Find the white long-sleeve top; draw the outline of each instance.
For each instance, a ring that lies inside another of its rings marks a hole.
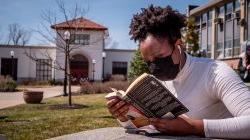
[[[191,118],[198,119],[202,119],[204,123],[205,137],[224,138],[250,139],[250,92],[248,88],[242,81],[236,73],[226,64],[222,62],[206,58],[196,58],[186,54],[186,61],[182,69],[177,76],[173,81],[163,81],[163,83],[171,92],[175,94],[180,101],[189,109],[189,112],[185,114]],[[123,126],[127,123],[122,123]]]

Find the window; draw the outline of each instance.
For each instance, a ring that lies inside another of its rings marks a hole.
[[[234,6],[234,11],[236,17],[235,17],[234,18],[233,23],[234,21],[234,27],[233,42],[233,56],[237,56],[236,57],[240,55],[240,31],[239,18],[236,18],[237,17],[240,17],[240,4],[239,0],[236,0],[234,4],[235,8]]]
[[[112,74],[118,74],[127,75],[127,62],[113,62],[112,65]]]
[[[209,22],[212,18],[212,11],[209,11],[208,14],[208,20]]]
[[[200,30],[200,16],[196,16],[198,17],[195,17],[195,23],[196,27],[195,25],[195,30]]]
[[[216,35],[217,39],[215,40],[217,40],[216,47],[216,53],[215,55],[217,59],[220,59],[224,57],[223,48],[224,50],[224,24],[222,23],[218,24],[216,24],[217,28],[217,32]],[[222,6],[218,8],[217,12],[218,18],[222,18],[223,20],[224,16],[224,6]]]
[[[234,7],[235,11],[241,10],[240,9],[240,0],[236,0],[235,3],[235,9]]]
[[[207,13],[204,13],[202,16],[202,23],[201,28],[204,29],[206,28],[207,24]]]
[[[195,17],[195,21],[196,27],[195,25],[195,30],[197,33],[199,37],[199,42],[198,40],[199,47],[201,43],[201,31],[200,33],[201,25],[200,24],[201,20],[201,16],[200,15]]]
[[[70,43],[73,44],[85,45],[89,45],[90,43],[89,44],[90,40],[90,35],[88,34],[73,34],[75,35],[71,35]]]
[[[226,9],[225,20],[227,21],[232,19],[233,7],[233,3],[232,2],[227,4],[226,5]]]
[[[51,60],[47,59],[38,59],[36,62],[36,79],[40,81],[46,81],[51,79],[51,75],[52,71],[51,66],[52,63]]]
[[[201,37],[201,48],[202,50],[206,50],[207,48],[207,13],[203,13],[205,14],[202,14],[202,22]]]
[[[229,14],[233,12],[233,3],[232,2],[227,4],[226,5],[226,14]]]
[[[204,13],[202,16],[202,23],[206,22],[207,20],[207,13]]]
[[[209,59],[211,56],[211,51],[212,37],[212,11],[209,11],[208,14],[208,21],[207,36],[207,49],[206,50],[207,54],[206,54]]]
[[[225,9],[224,11],[224,6],[221,6],[218,10],[218,17],[220,18],[224,18],[224,13]]]
[[[226,10],[225,21],[226,19],[225,24],[225,37],[224,56],[227,57],[232,57],[233,53],[232,48],[233,50],[233,32],[234,34],[233,23],[232,17],[233,9],[233,4],[232,2],[227,4],[226,5]]]

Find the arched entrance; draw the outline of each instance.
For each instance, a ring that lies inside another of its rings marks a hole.
[[[73,55],[70,61],[70,68],[72,76],[72,80],[73,84],[79,83],[79,80],[86,78],[88,78],[88,70],[89,64],[88,59],[84,56],[80,54],[75,54],[77,55]]]

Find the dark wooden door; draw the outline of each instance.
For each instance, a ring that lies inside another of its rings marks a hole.
[[[16,58],[10,59],[12,58],[2,58],[1,61],[1,75],[7,76],[8,75],[12,77],[13,77],[14,80],[17,80],[17,63],[18,59]]]

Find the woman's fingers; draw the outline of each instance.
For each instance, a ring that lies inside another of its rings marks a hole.
[[[116,99],[112,99],[107,102],[107,106],[109,110],[109,111],[112,115],[113,116],[116,118],[118,118],[120,120],[127,120],[126,116],[125,116],[127,113],[129,109],[129,105],[124,101],[121,100],[117,98]]]
[[[168,123],[172,120],[165,119],[151,118],[150,119],[150,124],[155,126],[157,129],[161,129],[161,130],[166,128]]]
[[[126,115],[129,109],[129,107],[127,106],[122,107],[121,109],[117,110],[117,114],[116,112],[117,117],[124,116]]]
[[[114,111],[118,110],[126,104],[124,101],[121,101],[117,103],[113,106]]]
[[[119,103],[119,99],[115,98],[110,100],[107,102],[107,107],[109,108],[116,104],[118,101]]]

